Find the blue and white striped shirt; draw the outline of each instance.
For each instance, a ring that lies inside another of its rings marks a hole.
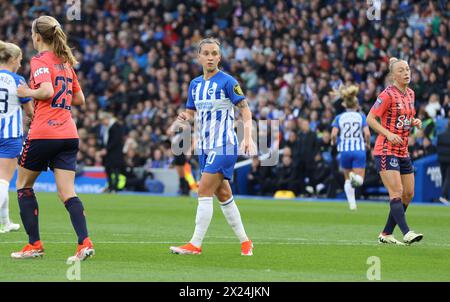
[[[32,98],[19,98],[17,95],[17,88],[22,80],[25,84],[24,78],[7,70],[0,70],[0,139],[19,138],[23,136],[22,113],[21,104],[29,102]]]
[[[337,149],[339,152],[348,151],[365,151],[365,145],[363,132],[363,128],[367,127],[366,118],[364,114],[357,112],[345,112],[335,117],[332,126],[338,128],[340,132],[338,137],[337,144]]]
[[[186,107],[188,109],[196,110],[197,137],[198,141],[197,147],[200,149],[211,149],[228,145],[237,145],[237,138],[234,129],[234,106],[245,98],[237,81],[233,77],[222,71],[220,71],[208,80],[205,80],[203,76],[200,76],[191,81],[189,88],[188,99]]]

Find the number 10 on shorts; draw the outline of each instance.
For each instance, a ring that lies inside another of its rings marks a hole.
[[[211,164],[213,163],[216,156],[216,152],[213,151],[209,153],[206,161],[207,164]]]

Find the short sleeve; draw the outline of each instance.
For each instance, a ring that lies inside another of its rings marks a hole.
[[[335,117],[331,125],[332,127],[339,128],[339,119],[340,115],[339,115]]]
[[[231,101],[234,105],[236,105],[245,98],[244,94],[237,80],[232,77],[230,77],[226,83],[225,86],[226,95]]]
[[[81,89],[77,76],[75,72],[72,67],[73,81],[72,88],[73,94],[75,94],[80,91],[81,91]]]
[[[372,107],[370,111],[371,112],[376,116],[378,117],[382,117],[385,111],[390,107],[391,103],[391,97],[387,92],[383,91],[378,97],[375,103]]]
[[[196,110],[194,99],[193,94],[194,96],[195,91],[194,90],[194,86],[193,82],[191,82],[188,89],[188,97],[186,107],[187,108],[185,109]]]
[[[362,127],[367,127],[368,126],[366,121],[366,117],[365,114],[361,113],[362,121]]]
[[[53,84],[52,81],[51,76],[50,69],[47,63],[44,61],[38,58],[32,58],[31,63],[30,61],[31,72],[31,76],[34,80],[34,85],[38,85],[45,82],[49,82]]]
[[[20,84],[25,84],[26,82],[26,80],[21,76],[17,76],[16,82],[17,86],[22,85]],[[24,104],[32,100],[32,98],[31,97],[27,97],[23,98],[22,97],[18,97],[18,98],[20,102],[20,103]]]

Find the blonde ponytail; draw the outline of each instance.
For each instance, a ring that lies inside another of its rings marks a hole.
[[[62,59],[65,63],[69,63],[72,67],[78,63],[70,48],[67,43],[67,37],[61,27],[57,26],[56,25],[55,32],[55,37],[53,41],[53,49],[55,54]]]
[[[357,108],[359,103],[358,102],[357,96],[359,92],[359,87],[355,85],[351,85],[347,87],[343,86],[340,86],[338,91],[335,90],[335,94],[340,96],[343,100],[343,103],[346,108],[351,109],[355,109]]]
[[[54,18],[50,16],[41,16],[33,21],[32,28],[33,32],[39,34],[42,38],[44,43],[51,45],[56,56],[60,58],[63,62],[72,65],[72,66],[78,63],[70,48],[67,43],[67,37],[58,21]]]

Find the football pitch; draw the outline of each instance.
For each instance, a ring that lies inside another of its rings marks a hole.
[[[183,244],[189,240],[193,232],[197,202],[195,198],[120,195],[80,195],[85,205],[90,236],[95,245],[96,256],[80,264],[78,277],[82,281],[305,281],[368,281],[374,266],[378,265],[380,281],[450,281],[450,208],[442,206],[427,206],[414,204],[408,209],[407,216],[411,229],[425,234],[423,240],[410,246],[390,246],[377,244],[376,239],[385,222],[389,207],[385,202],[372,203],[360,202],[356,212],[349,211],[346,202],[318,202],[245,199],[236,198],[247,233],[254,243],[254,257],[240,256],[240,244],[225,220],[219,205],[215,200],[213,219],[203,244],[203,255],[174,255],[169,252],[169,246]],[[76,237],[66,210],[55,194],[37,193],[40,209],[40,231],[46,254],[42,259],[30,260],[10,260],[10,253],[21,249],[28,239],[22,227],[19,232],[0,234],[0,281],[68,281],[67,272],[72,266],[66,263],[67,257],[73,255],[76,247]],[[14,222],[20,222],[16,195],[10,192],[11,216]],[[395,233],[397,239],[403,238],[397,227]]]

